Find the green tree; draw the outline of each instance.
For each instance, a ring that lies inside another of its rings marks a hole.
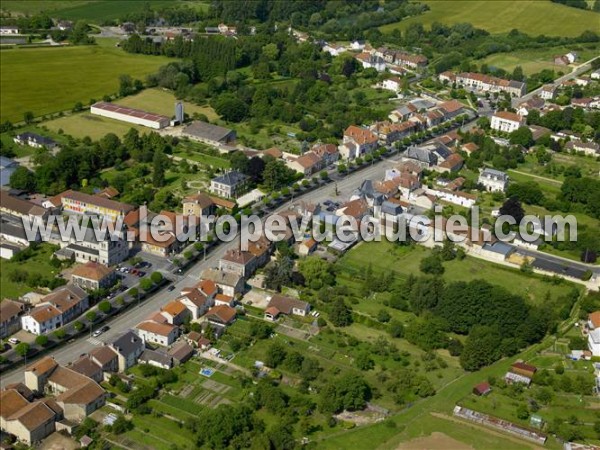
[[[390,321],[391,317],[388,311],[387,310],[382,308],[383,309],[380,309],[377,315],[377,319],[379,322],[386,323]]]
[[[35,342],[38,345],[44,347],[48,344],[48,337],[45,335],[40,335],[36,337]]]
[[[534,143],[533,136],[531,130],[527,127],[524,126],[514,131],[510,135],[510,143],[514,145],[520,145],[528,149]]]
[[[36,181],[35,174],[25,167],[19,165],[10,177],[10,187],[16,189],[22,190],[28,192],[36,192]]]
[[[344,327],[350,325],[352,322],[352,311],[350,307],[346,304],[343,298],[340,297],[336,298],[331,306],[329,313],[329,319],[332,323],[334,325],[338,327]]]
[[[24,114],[24,120],[26,124],[30,124],[33,123],[35,117],[33,112],[29,111],[26,111]]]
[[[420,270],[424,273],[432,275],[442,275],[445,270],[442,263],[441,259],[439,255],[434,253],[422,259],[420,263]]]
[[[513,196],[513,197],[508,198],[500,208],[500,215],[509,216],[513,217],[518,225],[524,217],[525,213],[520,201],[518,197]]]
[[[286,349],[282,344],[278,342],[274,342],[268,349],[265,356],[265,363],[268,367],[275,368],[281,364],[285,360],[287,353]]]
[[[161,149],[157,149],[154,153],[153,160],[153,186],[157,188],[165,186],[165,174],[168,163],[168,158],[166,157]]]
[[[86,318],[89,322],[93,322],[95,321],[97,317],[97,313],[94,311],[88,311],[86,314]]]
[[[24,342],[21,342],[14,347],[15,353],[19,356],[23,358],[29,353],[30,349],[30,345]]]
[[[112,307],[111,303],[109,301],[105,300],[98,304],[98,308],[102,313],[107,314],[111,311]]]
[[[144,278],[140,281],[139,285],[144,291],[148,291],[151,290],[154,285],[154,284],[150,278]]]
[[[160,284],[163,280],[163,275],[159,272],[156,271],[151,274],[150,278],[154,284]]]

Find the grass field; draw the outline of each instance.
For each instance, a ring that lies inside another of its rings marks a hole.
[[[578,36],[585,30],[597,30],[600,19],[600,15],[594,12],[581,10],[553,3],[547,0],[425,0],[423,2],[429,5],[430,11],[418,16],[396,23],[385,25],[379,29],[383,32],[389,32],[397,28],[403,30],[412,23],[420,23],[428,27],[434,22],[449,24],[463,23],[468,22],[491,33],[504,33],[516,28],[523,32],[533,35],[564,36]]]
[[[136,0],[6,0],[2,0],[1,10],[25,14],[34,14],[43,12],[51,13],[52,17],[57,17],[61,19],[76,20],[82,19],[97,23],[120,18],[128,14],[143,11],[148,5],[152,8],[157,9],[177,2],[195,7],[208,8],[207,2],[181,2],[177,0],[148,0],[144,1]]]
[[[145,127],[116,120],[93,115],[88,112],[84,112],[63,117],[43,123],[50,131],[57,132],[62,129],[64,133],[72,136],[76,138],[83,138],[87,136],[94,140],[98,140],[108,133],[113,133],[120,137],[127,133],[132,127],[136,129],[141,133],[148,132],[152,129]]]
[[[557,72],[561,71],[566,73],[570,71],[569,67],[553,65],[553,56],[567,53],[572,50],[570,47],[556,47],[516,51],[507,53],[500,53],[492,55],[477,62],[485,63],[489,66],[511,71],[517,66],[521,66],[526,74],[530,74],[537,73],[545,69],[555,70]],[[598,55],[600,46],[596,44],[578,46],[579,62],[586,61]],[[600,16],[597,20],[600,21]]]
[[[158,89],[147,89],[136,95],[117,100],[113,103],[133,108],[141,109],[146,111],[164,115],[170,117],[174,116],[175,103],[178,101],[171,91],[164,90]],[[208,119],[212,120],[218,117],[212,108],[205,106],[198,106],[188,102],[183,102],[185,113],[191,116],[195,113],[207,115]]]
[[[0,120],[22,121],[25,111],[32,111],[36,116],[71,109],[78,100],[85,104],[92,98],[100,99],[105,94],[115,93],[118,88],[118,77],[122,74],[128,74],[135,78],[143,78],[168,61],[166,57],[127,54],[114,46],[114,40],[99,40],[99,45],[91,46],[3,50],[0,54],[0,70],[1,78],[0,89],[2,93],[0,104]]]

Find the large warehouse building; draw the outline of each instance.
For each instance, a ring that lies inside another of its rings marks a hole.
[[[93,114],[131,123],[148,127],[150,128],[159,129],[169,126],[170,120],[168,117],[110,103],[106,102],[97,102],[91,106],[90,111]]]

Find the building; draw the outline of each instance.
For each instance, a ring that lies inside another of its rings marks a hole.
[[[233,130],[201,121],[194,121],[183,129],[182,135],[196,141],[204,142],[212,145],[219,144],[228,144],[236,140],[236,132]]]
[[[275,294],[271,298],[265,310],[265,319],[272,320],[276,320],[280,314],[287,315],[295,315],[303,317],[307,316],[310,310],[310,305],[306,302],[296,299],[284,296],[279,294]]]
[[[103,345],[104,346],[97,347],[93,349],[89,352],[89,356],[93,362],[94,362],[101,368],[103,372],[118,372],[119,368],[119,362],[117,353],[109,346]]]
[[[302,174],[304,176],[309,176],[316,172],[320,170],[324,167],[324,161],[314,152],[310,151],[298,157],[294,158],[288,158],[286,161],[286,166],[292,170]]]
[[[473,388],[473,393],[478,396],[483,396],[488,395],[491,391],[491,387],[489,383],[487,382],[483,382],[478,384]]]
[[[89,261],[84,264],[78,266],[71,272],[71,279],[72,283],[84,289],[91,290],[95,290],[103,288],[109,288],[116,282],[117,278],[116,272],[113,268],[91,261]]]
[[[95,230],[91,228],[86,228],[83,240],[79,240],[76,235],[71,236],[70,242],[55,253],[56,258],[65,260],[68,259],[73,260],[79,263],[85,263],[90,261],[109,266],[116,265],[128,258],[130,249],[128,242],[123,239],[120,235],[112,234],[107,230],[104,236],[96,236]],[[66,243],[60,241],[61,246]]]
[[[235,295],[243,292],[245,283],[243,277],[235,273],[227,272],[222,270],[210,268],[203,271],[200,277],[202,281],[211,281],[216,284],[223,294],[234,297]]]
[[[566,54],[562,55],[558,55],[554,56],[554,64],[557,65],[568,65],[572,64],[576,61],[578,57],[577,53],[571,51]]]
[[[135,365],[138,359],[145,347],[143,340],[132,331],[127,331],[108,345],[117,354],[118,364],[118,371],[123,372],[134,365]]]
[[[98,102],[90,106],[90,113],[92,114],[143,126],[155,129],[161,129],[170,125],[170,118],[165,116],[122,106],[106,102]]]
[[[478,179],[478,183],[484,186],[488,192],[505,192],[508,185],[509,179],[508,175],[504,172],[489,168],[485,168],[480,174]]]
[[[510,133],[517,130],[525,123],[524,119],[520,116],[518,114],[506,111],[498,111],[492,116],[491,123],[491,128],[495,130]]]
[[[308,238],[298,244],[298,255],[301,256],[307,256],[311,254],[316,250],[318,246],[318,242],[312,238]]]
[[[176,326],[166,323],[159,323],[147,320],[142,322],[136,326],[137,332],[144,342],[161,345],[162,346],[169,346],[175,341],[178,336],[178,329]]]
[[[24,396],[14,389],[5,389],[0,392],[0,429],[4,432],[13,435],[20,441],[29,446],[40,441],[55,431],[55,422],[57,417],[57,413],[41,400],[30,403]]]
[[[6,190],[0,190],[0,212],[7,214],[14,217],[25,219],[31,222],[37,219],[44,219],[48,217],[49,211],[45,208],[29,201],[10,195]]]
[[[163,351],[149,349],[145,349],[141,355],[140,354],[139,362],[142,363],[165,369],[171,369],[173,366],[173,358],[169,355]]]
[[[373,132],[366,128],[362,128],[357,126],[351,125],[344,131],[343,142],[338,148],[340,155],[346,159],[354,159],[365,154],[370,153],[378,148],[378,137]]]
[[[173,345],[167,352],[172,358],[175,365],[179,365],[184,363],[192,357],[194,353],[194,347],[188,343],[184,340],[182,340]]]
[[[535,374],[538,369],[534,366],[521,362],[516,362],[511,365],[511,372],[520,375],[530,378],[532,378]]]
[[[539,95],[541,99],[548,100],[552,100],[555,98],[556,94],[556,86],[551,84],[549,85],[544,85],[541,90]]]
[[[242,194],[243,194],[247,187],[249,179],[246,175],[237,171],[233,170],[216,177],[211,180],[210,191],[218,196],[226,198],[236,198]]]
[[[187,216],[194,216],[198,217],[211,215],[215,209],[215,205],[211,197],[205,194],[199,192],[199,193],[184,198],[182,202],[183,210],[183,214]]]
[[[52,139],[33,133],[29,132],[25,132],[14,137],[13,140],[16,144],[38,148],[44,147],[50,150],[52,150],[58,147],[58,144]]]
[[[212,324],[217,326],[222,327],[232,324],[235,320],[236,316],[236,310],[233,308],[225,305],[213,306],[207,313],[206,316],[207,321]]]
[[[455,80],[458,85],[477,91],[484,92],[506,92],[515,97],[521,97],[526,94],[527,88],[525,83],[513,80],[507,80],[483,74],[467,72],[458,74],[455,76]],[[438,78],[443,81],[451,79],[447,73],[443,73]]]
[[[19,31],[18,27],[14,26],[1,26],[0,29],[0,35],[5,36],[15,35],[19,35]]]
[[[0,187],[9,185],[10,179],[12,175],[16,170],[19,166],[19,163],[9,158],[0,155]]]
[[[166,258],[173,254],[177,253],[182,245],[182,244],[172,232],[155,232],[157,233],[148,232],[139,238],[142,251]]]
[[[89,307],[89,300],[86,292],[77,285],[70,284],[58,288],[43,298],[41,303],[26,314],[21,317],[21,324],[23,329],[34,334],[39,335],[47,333],[61,327],[65,324],[73,320],[85,312]]]
[[[384,59],[368,52],[363,52],[356,55],[355,58],[362,66],[364,69],[373,68],[378,72],[382,72],[386,70],[386,64]]]
[[[98,383],[102,382],[103,378],[103,370],[101,365],[96,362],[93,358],[88,355],[81,355],[78,359],[73,362],[69,367],[70,369],[87,377],[93,380]]]
[[[569,151],[581,152],[589,156],[596,156],[600,155],[600,144],[592,141],[588,142],[583,142],[579,140],[571,140],[565,145],[565,149]]]
[[[244,251],[237,249],[228,250],[219,261],[219,268],[221,271],[233,273],[247,279],[253,274],[257,267],[257,262],[254,255],[248,251]]]
[[[4,299],[0,304],[0,339],[3,339],[15,333],[21,329],[21,319],[20,317],[23,312],[24,307],[21,303],[8,299]]]
[[[68,190],[55,197],[50,201],[54,204],[61,204],[64,212],[84,215],[96,215],[106,217],[115,220],[120,216],[124,216],[136,208],[132,205],[123,203],[100,196],[92,195],[72,190]]]
[[[382,88],[390,90],[396,92],[400,91],[402,87],[402,81],[400,78],[396,77],[392,77],[387,79],[382,82]]]
[[[178,300],[173,300],[161,308],[161,313],[166,319],[167,323],[173,325],[178,326],[184,323],[187,318],[191,316],[190,312],[184,303]]]

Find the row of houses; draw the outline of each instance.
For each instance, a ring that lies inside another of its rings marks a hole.
[[[459,86],[481,92],[505,92],[515,97],[521,97],[527,93],[527,85],[523,82],[512,80],[507,80],[492,76],[478,73],[466,72],[457,74],[447,71],[439,74],[438,79],[442,82],[456,83]]]

